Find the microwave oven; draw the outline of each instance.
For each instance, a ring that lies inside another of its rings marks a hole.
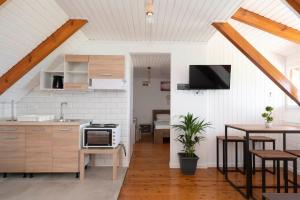
[[[82,139],[83,144],[83,148],[93,148],[110,147],[114,148],[118,146],[120,144],[121,134],[120,126],[116,124],[92,124],[82,129],[83,130]]]

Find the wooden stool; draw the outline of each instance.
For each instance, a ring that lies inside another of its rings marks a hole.
[[[85,176],[85,156],[86,154],[91,155],[92,166],[95,166],[95,155],[100,154],[105,154],[103,155],[111,154],[113,158],[113,164],[112,162],[113,168],[113,180],[116,180],[118,175],[118,168],[120,165],[120,160],[121,156],[120,155],[121,151],[121,147],[120,145],[115,148],[100,148],[82,149],[80,151],[80,180],[83,180]]]
[[[280,193],[280,161],[284,161],[284,183],[285,193],[288,193],[288,161],[292,161],[293,163],[293,185],[294,193],[297,193],[297,157],[286,152],[278,150],[251,150],[250,153],[261,158],[262,160],[262,193],[266,193],[266,171],[265,162],[268,160],[277,161],[277,193]],[[265,197],[262,198],[265,199]]]
[[[243,173],[245,172],[245,164],[243,165],[244,169],[243,171],[239,169],[238,164],[238,143],[243,143],[244,146],[245,141],[246,140],[241,137],[237,136],[228,136],[227,138],[227,142],[230,143],[235,143],[235,170],[227,170],[230,171],[237,171]],[[219,163],[219,141],[222,141],[223,149],[223,166],[224,166],[225,160],[225,150],[224,152],[225,144],[225,136],[217,136],[216,138],[217,144],[216,142],[217,152],[217,167],[218,171],[219,171],[224,174],[224,167],[222,167],[222,169],[220,168]]]
[[[299,158],[300,158],[300,150],[286,150],[286,152],[287,152]],[[289,180],[289,182],[293,183],[294,184],[293,182]],[[300,187],[300,185],[297,186]],[[300,198],[299,197],[299,199],[300,199]]]
[[[265,143],[272,143],[272,149],[274,150],[276,149],[275,142],[276,140],[272,138],[264,136],[251,136],[250,135],[249,140],[252,141],[252,150],[256,150],[255,144],[258,143],[262,143],[263,146],[262,149],[265,150]],[[256,171],[260,171],[258,170],[256,170],[256,166],[255,157],[253,154],[253,163],[252,161],[253,165],[253,169],[252,171],[254,175]],[[275,161],[273,161],[273,172],[267,169],[266,171],[271,172],[269,173],[275,174]]]

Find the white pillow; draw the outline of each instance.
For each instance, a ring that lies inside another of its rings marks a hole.
[[[170,121],[170,115],[168,114],[157,114],[156,117],[156,121]]]

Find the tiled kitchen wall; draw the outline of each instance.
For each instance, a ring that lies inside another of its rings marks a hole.
[[[127,145],[128,141],[128,99],[126,91],[91,91],[87,92],[61,91],[42,91],[36,88],[31,93],[20,100],[17,104],[17,115],[36,114],[44,115],[52,114],[59,118],[60,112],[60,103],[65,101],[69,104],[64,108],[65,118],[80,119],[92,119],[100,123],[116,123],[121,125],[121,142],[126,145],[126,149],[128,149]],[[98,156],[96,163],[98,165],[111,165],[111,160],[110,156]],[[128,162],[123,153],[123,165],[127,165]]]

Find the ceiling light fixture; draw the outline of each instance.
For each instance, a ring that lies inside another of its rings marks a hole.
[[[151,86],[151,67],[147,67],[147,80],[145,81],[143,81],[142,85],[147,87]]]
[[[153,0],[147,0],[145,9],[146,11],[146,19],[148,23],[153,23],[153,14],[154,16],[153,9]]]

